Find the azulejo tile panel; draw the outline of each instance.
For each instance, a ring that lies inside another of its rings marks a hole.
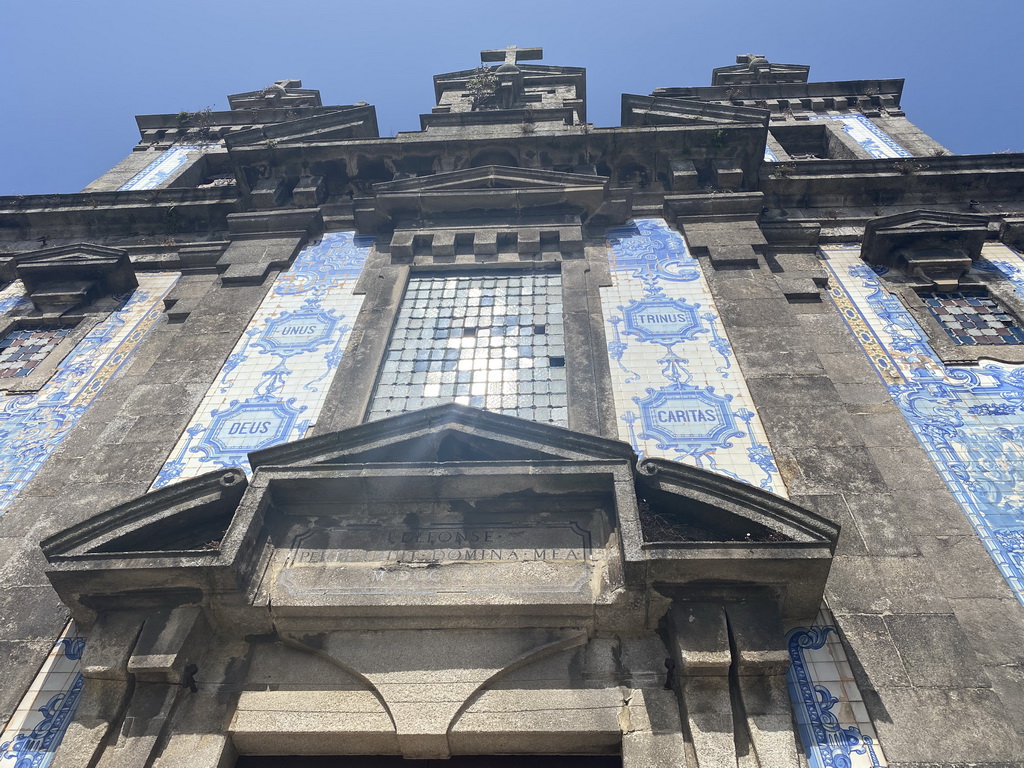
[[[913,156],[908,151],[894,141],[868,118],[859,114],[837,114],[835,115],[820,115],[810,116],[811,120],[827,119],[841,121],[843,130],[874,158],[903,158]]]
[[[832,277],[831,296],[892,396],[1019,600],[1024,604],[1024,425],[1024,366],[982,360],[977,366],[945,366],[930,348],[925,334],[899,299],[886,290],[879,276],[887,270],[867,266],[859,259],[859,246],[822,248],[822,259]],[[1024,259],[1013,250],[998,244],[988,244],[974,270],[1001,275],[1024,297]]]
[[[326,233],[320,241],[303,249],[288,271],[279,275],[228,359],[153,484],[154,489],[222,467],[238,466],[250,472],[247,453],[304,437],[317,420],[334,373],[343,355],[363,298],[352,293],[373,241],[349,232]]]
[[[48,382],[36,394],[8,395],[0,398],[0,512],[7,508],[80,419],[89,405],[162,315],[162,300],[178,278],[177,274],[137,274],[139,286],[124,302],[121,307],[95,326],[64,359]],[[23,289],[20,283],[14,284],[16,293],[0,292],[0,307],[22,301]]]
[[[715,307],[715,302],[697,261],[689,253],[681,235],[660,219],[638,219],[628,226],[607,231],[613,285],[601,289],[616,412],[621,438],[634,446],[638,454],[672,459],[715,471],[785,496],[785,489],[752,400]]]
[[[787,674],[787,682],[796,717],[797,726],[810,768],[876,768],[886,765],[885,758],[836,629],[834,618],[824,605],[813,625],[791,628],[786,637],[791,664]]]
[[[73,331],[73,324],[55,327],[21,328],[10,331],[0,342],[0,378],[14,378],[27,376]]]
[[[74,716],[83,687],[83,677],[80,671],[80,663],[86,640],[71,621],[55,644],[39,672],[0,736],[0,768],[48,768],[69,724]]]
[[[218,145],[192,144],[190,145],[176,145],[164,151],[141,171],[120,187],[118,191],[143,190],[152,190],[161,186],[186,165],[188,161],[208,149]]]

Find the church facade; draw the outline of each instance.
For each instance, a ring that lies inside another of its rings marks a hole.
[[[746,55],[713,71],[711,85],[623,95],[620,127],[588,124],[585,69],[544,64],[540,48],[482,51],[480,67],[435,76],[435,106],[416,131],[380,138],[372,105],[326,106],[296,79],[229,97],[229,110],[139,116],[140,141],[126,159],[77,194],[0,197],[0,620],[0,766],[119,768],[418,765],[790,768],[1024,766],[1024,154],[956,156],[918,129],[901,110],[902,79],[811,82],[808,68]]]

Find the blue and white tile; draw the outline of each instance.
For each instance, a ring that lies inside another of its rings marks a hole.
[[[1024,604],[1024,452],[1020,447],[1024,439],[1024,366],[984,360],[973,366],[945,366],[932,350],[925,333],[897,297],[887,291],[878,276],[886,270],[870,268],[859,259],[859,247],[829,247],[822,249],[823,261],[832,277],[831,296],[903,414],[1019,600]],[[1024,299],[1024,258],[1003,245],[989,244],[975,270],[1002,275]]]
[[[247,453],[304,437],[317,421],[332,379],[344,353],[363,298],[352,293],[373,241],[349,232],[326,233],[320,241],[305,248],[287,271],[280,274],[247,327],[152,486],[156,488],[219,468],[238,466],[250,472]]]
[[[616,414],[621,438],[632,444],[640,455],[672,459],[733,477],[781,495],[787,494],[762,426],[698,262],[689,253],[682,236],[660,219],[638,219],[628,226],[607,231],[613,285],[601,289]]]
[[[787,674],[787,681],[798,730],[810,768],[879,768],[886,765],[885,757],[857,685],[831,613],[823,606],[813,625],[793,627],[786,635],[791,665]]]
[[[840,121],[845,132],[874,158],[901,158],[912,157],[911,153],[898,144],[867,117],[859,114],[812,115],[809,120],[819,120],[826,119]]]
[[[0,290],[0,313],[5,314],[12,310],[27,311],[31,309],[31,301],[25,291],[23,284],[20,280],[16,280]]]
[[[204,152],[219,145],[213,144],[178,144],[164,151],[142,170],[120,187],[118,191],[145,190],[157,189],[170,180],[192,160],[199,156]]]
[[[37,393],[0,396],[0,513],[8,507],[61,443],[108,381],[127,360],[131,353],[163,315],[162,300],[178,278],[177,274],[142,274],[137,275],[139,286],[121,307],[95,326],[62,361],[48,382]],[[0,294],[0,306],[15,306],[25,301],[19,284],[13,293],[13,285]]]
[[[83,687],[83,678],[80,672],[80,663],[86,640],[71,621],[59,638],[0,736],[0,768],[47,768],[54,758],[54,754],[74,716]]]

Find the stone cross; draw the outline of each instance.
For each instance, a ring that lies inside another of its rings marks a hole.
[[[542,59],[543,55],[542,47],[520,49],[513,45],[511,45],[504,49],[493,49],[481,51],[481,61],[488,62],[504,61],[505,64],[515,65],[518,61],[535,60]]]

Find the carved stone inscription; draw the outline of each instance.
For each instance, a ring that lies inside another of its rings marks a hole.
[[[539,516],[528,521],[506,519],[470,524],[463,522],[357,524],[320,520],[295,535],[280,564],[276,587],[294,597],[330,596],[511,593],[578,593],[589,589],[590,576],[597,562],[604,559],[600,542],[595,555],[594,538],[603,528],[603,515],[560,513]]]

